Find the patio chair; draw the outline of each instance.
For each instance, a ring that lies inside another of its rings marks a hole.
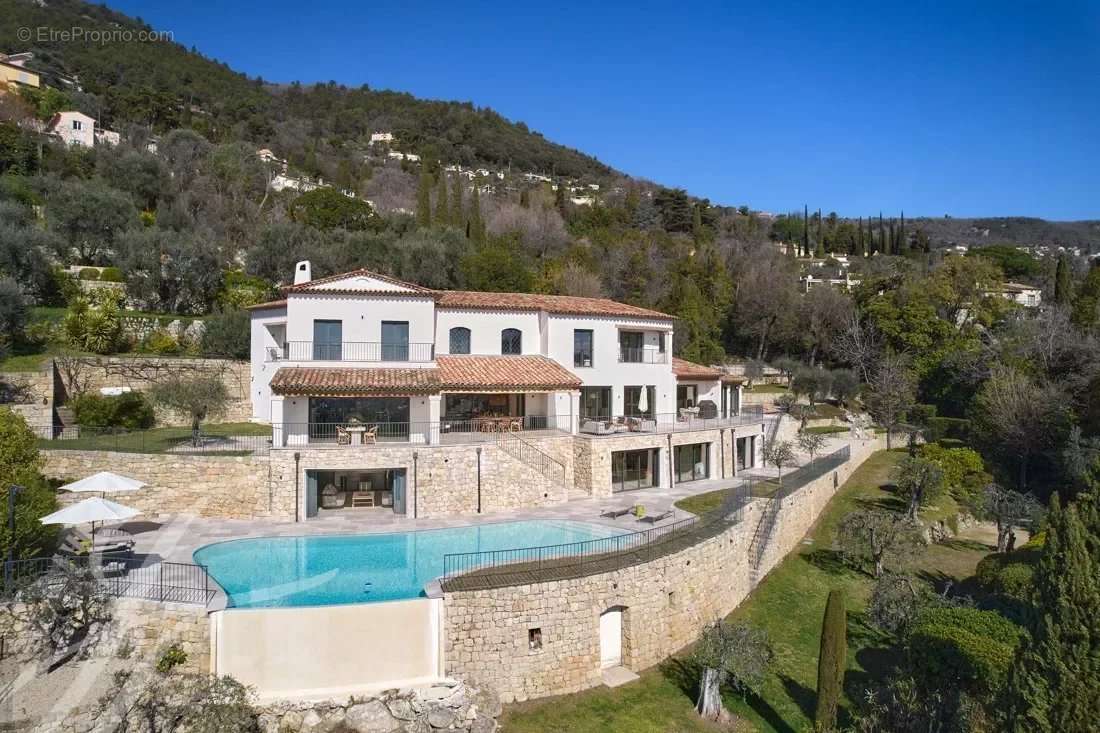
[[[674,514],[674,510],[670,507],[655,514],[647,514],[636,521],[652,524],[656,524],[670,517]]]
[[[337,445],[351,445],[351,433],[343,426],[337,426],[336,431]]]
[[[98,551],[100,547],[109,546],[125,546],[131,548],[135,545],[135,541],[131,533],[122,529],[110,527],[105,527],[97,530],[94,534],[94,550]],[[92,545],[93,536],[74,528],[70,531],[83,542]]]
[[[600,514],[600,517],[614,519],[624,516],[633,512],[635,508],[633,505],[628,507],[614,508],[607,510]]]
[[[362,433],[361,440],[362,444],[377,444],[377,437],[378,425],[373,425]]]

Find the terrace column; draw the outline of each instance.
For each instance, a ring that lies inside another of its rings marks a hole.
[[[740,415],[742,410],[743,398],[743,391],[744,387],[743,383],[739,383],[733,386],[733,395],[734,399],[733,403],[735,408],[735,414]]]
[[[570,433],[574,435],[578,434],[580,418],[580,391],[574,391],[569,393],[570,408],[569,412],[570,416]]]
[[[440,440],[441,402],[442,398],[440,394],[428,395],[428,406],[429,410],[427,431],[427,442],[430,444],[437,444]]]

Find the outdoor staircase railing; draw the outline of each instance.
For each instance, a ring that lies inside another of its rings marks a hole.
[[[567,473],[564,463],[553,457],[522,437],[517,432],[502,432],[497,434],[496,444],[503,451],[516,460],[533,469],[553,484],[561,487],[563,501],[567,501],[572,482],[568,481]]]

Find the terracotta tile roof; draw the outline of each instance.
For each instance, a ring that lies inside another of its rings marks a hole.
[[[492,391],[496,390],[521,391],[578,389],[581,384],[580,379],[552,359],[540,355],[520,356],[441,355],[437,357],[440,373],[441,389],[448,391]]]
[[[649,319],[672,320],[673,316],[659,312],[606,299],[556,295],[467,291],[438,291],[437,307],[460,309],[543,310],[551,313],[570,315],[619,316]]]
[[[677,357],[673,357],[672,364],[673,372],[678,379],[687,380],[717,380],[722,378],[724,373],[720,370],[694,363]]]
[[[720,380],[724,383],[741,384],[745,383],[745,378],[730,374],[723,374]]]
[[[277,371],[270,382],[273,393],[281,395],[314,395],[337,396],[375,395],[407,396],[438,393],[440,385],[439,370],[434,368],[328,368],[284,367]]]
[[[374,395],[406,396],[460,391],[477,392],[570,390],[579,388],[581,383],[578,378],[555,361],[544,356],[496,356],[450,355],[437,357],[438,368],[379,368],[283,367],[276,372],[271,381],[272,392],[281,395],[310,395],[341,396]]]
[[[286,307],[287,303],[287,299],[281,299],[279,300],[272,301],[246,306],[245,310],[254,310]]]
[[[363,268],[352,271],[314,279],[308,282],[284,287],[283,293],[315,292],[330,294],[371,294],[402,295],[434,295],[435,291],[416,284],[410,283],[373,271]],[[377,290],[366,290],[350,288],[342,289],[315,288],[317,286],[353,277],[368,277],[413,291],[409,293],[381,289]]]

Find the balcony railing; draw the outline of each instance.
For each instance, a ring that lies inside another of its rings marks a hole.
[[[549,431],[568,432],[571,420],[567,417],[528,415],[524,416],[510,416],[442,418],[437,422],[380,422],[281,423],[273,425],[273,443],[274,447],[297,446],[356,446],[398,443],[407,443],[424,445],[484,443],[494,440],[502,433]]]
[[[624,347],[620,347],[619,356],[619,363],[626,363],[662,364],[667,363],[668,359],[667,352],[659,351],[655,349]]]
[[[434,361],[434,343],[345,342],[341,343],[330,343],[303,341],[290,341],[279,347],[268,347],[266,358],[267,362],[284,361],[334,361],[357,362],[407,362],[422,363]]]
[[[737,414],[722,416],[716,415],[703,417],[695,410],[681,410],[676,413],[657,413],[610,416],[580,416],[577,431],[586,435],[610,435],[626,433],[662,433],[695,431],[721,428],[756,423],[763,419],[762,405],[743,405]]]

